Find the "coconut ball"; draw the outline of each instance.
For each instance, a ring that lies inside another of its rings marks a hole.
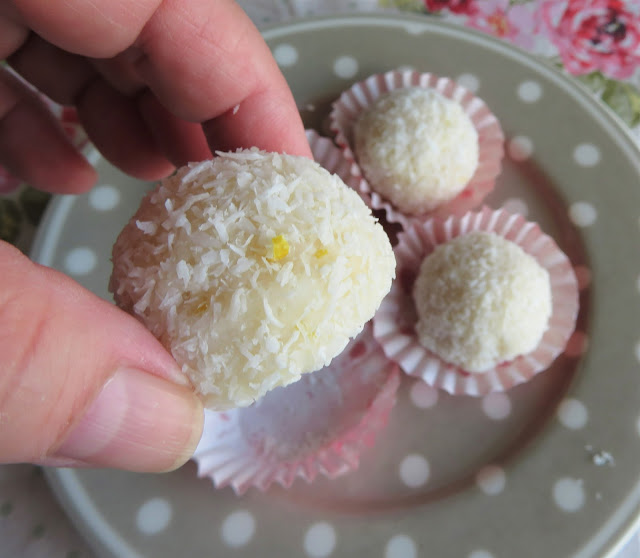
[[[435,90],[418,87],[409,87],[394,90],[379,97],[357,120],[354,129],[354,146],[356,156],[366,178],[373,189],[406,214],[423,214],[456,197],[465,187],[474,174],[478,164],[479,149],[477,132],[470,118],[458,103],[443,96]]]
[[[532,351],[536,348],[547,328],[552,311],[552,301],[549,274],[536,260],[516,244],[494,233],[474,232],[457,237],[438,247],[423,260],[414,287],[413,296],[418,316],[416,330],[421,344],[444,360],[470,373],[482,373],[500,364]]]
[[[110,288],[118,305],[139,318],[174,356],[209,409],[219,410],[248,405],[273,388],[296,381],[304,373],[320,369],[331,361],[372,317],[395,277],[395,259],[387,236],[358,195],[335,176],[307,158],[263,152],[256,149],[220,154],[213,160],[187,165],[162,182],[144,198],[138,211],[122,231],[113,247],[113,269]]]

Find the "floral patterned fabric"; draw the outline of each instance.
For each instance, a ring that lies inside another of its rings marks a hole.
[[[552,61],[585,85],[628,126],[640,143],[640,0],[238,0],[257,25],[271,25],[291,18],[341,12],[404,11],[449,21],[490,34]],[[0,467],[0,555],[39,558],[90,558],[92,554],[54,500],[37,468],[25,465]],[[10,242],[28,253],[35,230],[50,196],[23,184],[0,166],[0,239]],[[46,103],[58,118],[63,128],[75,144],[81,147],[87,142],[73,109],[56,105],[45,99]],[[614,558],[637,558],[640,550],[639,538],[635,537]]]
[[[550,60],[585,84],[629,126],[634,129],[640,124],[640,3],[636,0],[382,0],[381,4],[433,16],[437,16],[485,32]],[[640,140],[640,130],[635,129],[635,134]]]
[[[572,74],[579,75],[590,72],[599,71],[611,78],[624,79],[631,77],[640,62],[640,4],[615,0],[570,0],[564,3],[553,0],[546,0],[541,3],[539,13],[541,31],[549,37],[558,50],[565,68]]]

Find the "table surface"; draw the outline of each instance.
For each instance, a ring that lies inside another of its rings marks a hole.
[[[401,11],[440,17],[444,20],[491,34],[554,62],[593,91],[595,97],[620,117],[640,145],[640,41],[640,3],[636,0],[622,1],[623,10],[617,13],[617,35],[602,28],[597,30],[602,45],[602,38],[614,52],[606,56],[593,47],[593,29],[587,30],[576,15],[573,21],[568,15],[588,6],[613,6],[613,0],[311,0],[241,0],[240,3],[258,26],[272,25],[295,18],[346,12]],[[39,468],[29,465],[0,465],[0,557],[90,558],[94,555],[66,517],[53,497]],[[0,167],[0,240],[8,241],[28,253],[38,224],[50,197],[24,184]],[[56,105],[45,99],[73,141],[80,147],[87,141],[73,109]],[[640,557],[640,536],[636,534],[614,558]],[[635,41],[618,42],[621,27],[628,37],[636,37]],[[627,50],[630,43],[636,51]]]

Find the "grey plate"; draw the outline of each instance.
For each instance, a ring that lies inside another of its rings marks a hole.
[[[524,211],[557,240],[577,268],[583,286],[577,336],[550,370],[508,393],[480,399],[440,395],[405,377],[390,423],[375,448],[364,454],[360,470],[337,481],[296,482],[290,490],[251,491],[240,499],[229,490],[215,490],[208,479],[197,479],[193,462],[171,475],[144,475],[102,470],[48,472],[51,483],[77,525],[102,556],[231,556],[329,556],[405,558],[416,556],[464,558],[591,557],[611,554],[635,525],[640,504],[640,281],[640,156],[631,139],[611,116],[571,81],[544,63],[491,38],[420,17],[368,17],[354,16],[298,22],[269,30],[265,34],[309,124],[324,129],[328,103],[355,80],[402,65],[451,77],[477,90],[504,125],[508,155],[490,204]],[[110,247],[149,185],[130,179],[97,157],[101,185],[87,196],[56,198],[41,228],[32,256],[69,274],[98,294],[107,298]]]

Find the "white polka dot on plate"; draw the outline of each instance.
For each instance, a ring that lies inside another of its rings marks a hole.
[[[95,187],[89,194],[88,200],[91,207],[98,211],[109,211],[115,208],[119,204],[121,196],[119,190],[112,185],[104,184]]]
[[[299,55],[297,49],[293,46],[289,44],[280,44],[274,48],[273,55],[275,59],[279,66],[284,67],[289,67],[295,65],[298,60]]]
[[[252,514],[245,510],[239,510],[228,515],[223,522],[221,528],[221,536],[223,541],[227,546],[235,548],[241,547],[247,545],[251,540],[255,532],[255,520]]]
[[[529,137],[520,135],[510,139],[507,145],[507,151],[511,159],[516,162],[522,162],[528,160],[534,152],[534,147],[533,142]]]
[[[572,398],[567,398],[562,401],[558,407],[557,415],[559,420],[562,425],[572,430],[576,430],[584,428],[586,426],[588,419],[588,411],[585,405],[579,400]]]
[[[506,476],[504,470],[500,467],[496,465],[489,465],[482,468],[476,475],[476,483],[478,486],[485,494],[492,495],[498,494],[504,490],[506,483]]]
[[[494,558],[493,554],[483,549],[473,550],[469,555],[468,558]]]
[[[417,407],[423,409],[432,407],[437,403],[439,395],[437,389],[418,379],[411,387],[410,392],[410,397],[413,404]]]
[[[574,150],[573,155],[574,160],[579,166],[590,167],[597,165],[601,158],[599,149],[595,145],[588,143],[579,144]]]
[[[493,392],[482,398],[482,408],[484,412],[490,419],[497,420],[502,420],[506,418],[510,415],[512,406],[509,398],[507,394],[502,392]]]
[[[334,549],[336,544],[336,532],[331,524],[324,522],[320,522],[311,526],[307,531],[304,538],[304,550],[308,557],[315,558],[321,558],[330,556]]]
[[[457,77],[455,81],[460,85],[470,91],[476,93],[480,86],[480,82],[479,78],[475,75],[470,73],[464,73]]]
[[[553,499],[558,508],[566,512],[575,512],[579,510],[584,506],[585,500],[585,493],[582,479],[563,478],[556,481],[553,487]]]
[[[578,284],[579,289],[582,290],[586,289],[591,283],[591,272],[589,268],[585,266],[575,266],[574,271]],[[640,289],[640,282],[639,284],[639,291]]]
[[[356,59],[350,56],[341,56],[335,60],[333,68],[335,75],[341,78],[347,79],[352,78],[357,74],[358,70],[358,63]]]
[[[583,227],[587,227],[593,225],[597,219],[597,211],[594,206],[587,202],[574,202],[569,208],[569,217],[576,226]]]
[[[428,480],[430,473],[430,467],[428,462],[424,456],[417,454],[412,454],[405,457],[400,464],[399,471],[399,475],[402,482],[407,486],[413,488],[417,488],[424,485]]]
[[[385,558],[417,558],[417,545],[411,537],[403,534],[399,534],[392,537],[388,542],[385,548]]]
[[[504,209],[511,213],[522,215],[523,217],[527,217],[529,210],[528,204],[523,199],[519,198],[510,198],[503,203],[502,206]]]
[[[570,357],[574,358],[580,356],[586,352],[588,347],[588,338],[587,334],[581,331],[575,331],[570,338],[567,343],[565,350],[565,354]]]
[[[85,275],[93,271],[97,264],[97,257],[95,253],[91,248],[85,247],[79,247],[73,249],[67,253],[64,262],[64,267],[67,272],[73,275]]]
[[[152,498],[144,503],[138,510],[136,517],[136,525],[139,531],[147,535],[151,535],[159,533],[165,530],[168,526],[171,520],[172,514],[172,506],[166,499],[160,498]]]
[[[542,89],[541,85],[537,82],[532,80],[528,80],[519,84],[517,91],[518,96],[523,102],[528,103],[533,103],[537,101],[541,98],[542,94]]]

